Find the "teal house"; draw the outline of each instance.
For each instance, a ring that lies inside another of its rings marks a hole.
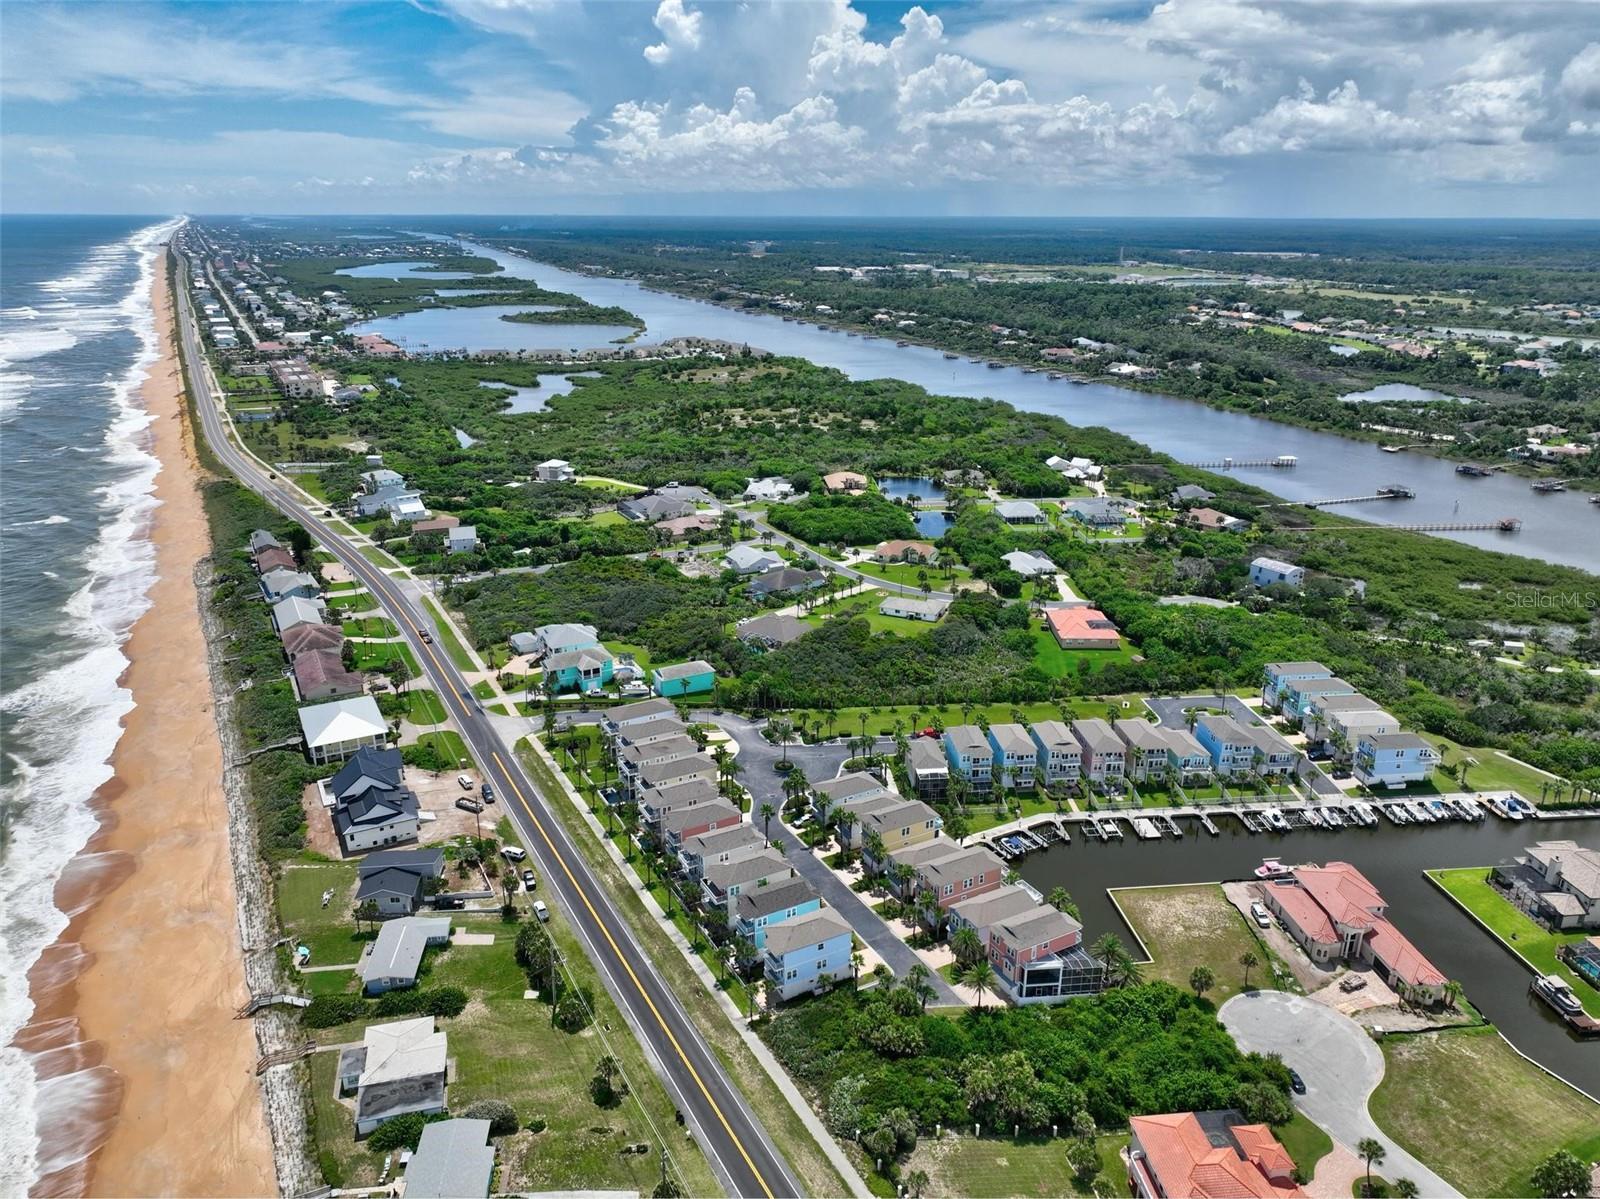
[[[609,652],[598,646],[549,655],[544,662],[544,687],[552,694],[574,691],[587,692],[597,691],[612,681],[614,674],[614,660]]]
[[[656,695],[666,697],[711,692],[715,685],[715,668],[701,659],[657,668],[652,675],[653,687]]]

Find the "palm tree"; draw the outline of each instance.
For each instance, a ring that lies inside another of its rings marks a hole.
[[[907,1172],[903,1180],[904,1186],[911,1199],[921,1199],[923,1193],[929,1182],[929,1177],[926,1172],[919,1169]]]
[[[984,956],[984,948],[981,939],[975,930],[968,926],[963,926],[952,935],[949,944],[957,962],[965,966],[982,960]]]
[[[782,750],[780,765],[786,769],[792,765],[788,755],[788,746],[794,736],[795,730],[791,721],[779,719],[772,722],[771,731],[774,737],[779,743]]]
[[[841,850],[845,852],[847,863],[851,840],[851,831],[857,822],[857,817],[855,813],[841,809],[836,814],[834,818],[834,825]]]
[[[1372,1194],[1372,1168],[1374,1164],[1381,1164],[1386,1156],[1386,1148],[1374,1138],[1367,1137],[1360,1140],[1356,1148],[1357,1155],[1362,1158],[1365,1164],[1365,1173],[1364,1194]]]
[[[1090,951],[1091,956],[1099,960],[1106,969],[1109,977],[1113,972],[1113,963],[1126,954],[1126,950],[1118,935],[1110,931],[1101,935],[1092,945]]]
[[[1464,994],[1464,988],[1458,980],[1448,979],[1444,987],[1444,998],[1447,1006],[1453,1009],[1457,1008]]]
[[[762,804],[760,810],[760,814],[763,824],[763,836],[770,841],[770,821],[777,813],[776,807],[769,801]]]
[[[1237,961],[1244,971],[1244,978],[1243,989],[1249,990],[1249,976],[1251,969],[1259,964],[1259,960],[1253,951],[1246,950]]]
[[[994,986],[992,970],[987,963],[979,961],[965,967],[958,976],[960,982],[973,990],[977,998],[976,1007],[980,1013],[983,1009],[983,998],[986,993],[992,993]]]
[[[1204,992],[1212,988],[1215,983],[1214,972],[1208,967],[1204,965],[1197,965],[1191,972],[1189,979],[1189,985],[1198,997],[1203,996]]]
[[[1399,1199],[1415,1199],[1419,1194],[1419,1189],[1416,1183],[1408,1178],[1399,1178],[1391,1185],[1391,1193]]]
[[[935,993],[930,981],[932,971],[919,960],[909,968],[905,977],[905,987],[919,998],[922,1010],[925,1014],[928,1003]]]
[[[1052,888],[1047,897],[1048,905],[1075,919],[1079,917],[1079,909],[1064,886],[1058,886]]]

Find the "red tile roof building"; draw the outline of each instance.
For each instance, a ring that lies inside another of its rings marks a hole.
[[[1431,1003],[1442,1000],[1447,979],[1386,917],[1387,902],[1372,884],[1353,864],[1333,861],[1322,867],[1308,866],[1296,867],[1287,880],[1262,887],[1263,902],[1283,919],[1285,926],[1315,962],[1326,963],[1342,959],[1357,964],[1371,963],[1386,981],[1417,999]]]
[[[1061,648],[1079,648],[1116,649],[1120,646],[1120,637],[1113,623],[1101,612],[1093,607],[1076,606],[1046,610],[1046,619],[1053,634]]]
[[[1210,1134],[1193,1112],[1131,1117],[1130,1123],[1129,1183],[1140,1199],[1291,1199],[1305,1194],[1293,1180],[1294,1162],[1266,1125],[1229,1125],[1217,1118]]]

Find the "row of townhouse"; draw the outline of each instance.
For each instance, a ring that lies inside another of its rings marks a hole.
[[[902,796],[869,773],[850,772],[812,786],[812,808],[819,824],[836,823],[840,843],[847,848],[862,847],[868,870],[883,870],[895,853],[940,837],[944,822],[937,812],[921,800]]]
[[[1187,730],[1167,728],[1136,719],[1119,719],[1113,724],[1095,717],[1070,721],[1044,720],[1027,726],[1011,723],[990,725],[986,731],[974,725],[958,725],[944,730],[941,753],[926,739],[915,740],[908,747],[905,764],[909,780],[920,796],[936,798],[946,792],[951,776],[961,777],[976,792],[994,789],[1029,790],[1037,785],[1074,784],[1085,781],[1101,786],[1114,786],[1126,777],[1139,783],[1174,776],[1187,783],[1210,775],[1212,767],[1211,753]]]
[[[1256,774],[1266,777],[1288,774],[1295,770],[1300,755],[1297,750],[1264,725],[1246,725],[1230,716],[1209,714],[1197,718],[1194,737],[1209,755],[1214,773],[1225,778]]]
[[[680,877],[698,892],[703,909],[720,913],[731,937],[746,937],[758,952],[773,998],[783,1001],[821,989],[850,973],[854,938],[849,925],[823,903],[812,885],[746,820],[738,804],[720,794],[718,765],[699,749],[670,702],[659,697],[611,709],[602,717],[601,728],[617,761],[620,798],[637,803],[642,827],[656,845],[675,859]]]
[[[1348,757],[1355,779],[1364,786],[1396,788],[1427,781],[1442,758],[1438,750],[1421,736],[1401,729],[1399,720],[1319,661],[1268,663],[1262,692],[1265,705],[1299,722],[1313,750],[1332,753],[1338,760]]]

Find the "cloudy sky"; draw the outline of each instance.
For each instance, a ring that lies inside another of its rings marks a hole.
[[[1600,4],[1592,0],[1103,0],[905,5],[855,0],[424,0],[348,3],[0,4],[0,202],[7,211],[176,212],[389,212],[959,215],[1600,216]]]

